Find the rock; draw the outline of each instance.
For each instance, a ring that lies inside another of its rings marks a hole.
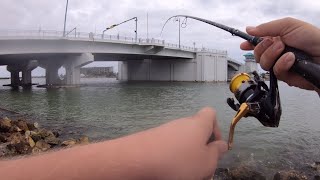
[[[49,136],[44,139],[45,142],[51,145],[56,145],[60,144],[60,140],[53,135]]]
[[[61,143],[61,146],[66,146],[70,147],[76,145],[77,143],[77,141],[73,139],[68,140],[64,141]]]
[[[55,130],[51,132],[53,133],[55,137],[59,137],[60,136],[60,132],[58,130]]]
[[[31,131],[33,131],[37,129],[34,124],[35,123],[27,123],[28,129]]]
[[[0,132],[7,132],[11,129],[12,123],[11,125],[11,120],[8,118],[6,117],[0,120]]]
[[[35,146],[32,150],[33,155],[34,154],[38,154],[42,152],[42,150],[36,147]]]
[[[29,135],[28,140],[30,147],[32,147],[32,149],[35,145],[35,143],[33,139],[32,139]]]
[[[320,162],[316,162],[312,164],[311,163],[310,167],[315,170],[319,172],[320,172]]]
[[[7,139],[7,141],[11,143],[12,144],[21,143],[19,142],[25,141],[25,137],[20,134],[22,133],[17,132],[16,133],[12,133]]]
[[[22,120],[19,120],[15,123],[17,127],[18,127],[24,132],[28,131],[29,129],[26,121]]]
[[[36,122],[34,123],[33,124],[36,129],[38,129],[40,128],[40,125]]]
[[[293,170],[288,170],[290,171],[280,171],[275,174],[273,180],[306,180],[308,179],[304,174]]]
[[[46,139],[45,138],[50,136],[54,136],[54,133],[53,135],[52,131],[44,129],[40,129],[42,130],[39,130],[38,134],[40,135],[42,139]]]
[[[5,136],[1,134],[0,135],[0,142],[3,143],[7,142],[7,140],[6,136]]]
[[[31,153],[32,150],[29,144],[30,143],[24,142],[26,141],[21,141],[21,142],[13,144],[8,144],[7,147],[9,150],[15,152],[20,155],[21,154],[27,154]]]
[[[42,138],[40,134],[35,133],[31,133],[30,137],[36,142],[42,140]]]
[[[7,145],[9,145],[9,143],[2,143],[4,144],[0,144],[0,157],[3,157],[7,155],[8,153]]]
[[[229,176],[229,169],[227,168],[217,168],[215,172],[214,178],[212,179],[217,180],[228,180]]]
[[[77,143],[78,144],[84,145],[85,144],[89,144],[89,138],[85,136],[84,136],[80,138]]]
[[[235,180],[266,180],[266,177],[264,176],[259,172],[255,171],[251,168],[243,166],[241,166],[231,169],[230,170],[229,175],[230,179]]]
[[[11,127],[9,131],[10,132],[20,132],[23,130],[19,128],[19,127],[15,125]]]
[[[320,180],[320,175],[315,175],[314,178],[314,180]]]
[[[51,146],[43,140],[39,140],[38,142],[37,140],[35,147],[39,148],[40,150],[44,151],[48,150]]]

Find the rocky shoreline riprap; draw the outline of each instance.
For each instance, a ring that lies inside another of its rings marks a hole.
[[[78,139],[73,139],[63,140],[59,138],[60,134],[58,131],[52,131],[44,128],[40,128],[37,123],[32,123],[28,122],[24,119],[18,118],[17,120],[13,120],[7,117],[0,118],[0,158],[10,157],[15,156],[22,155],[35,154],[47,151],[53,148],[66,147],[71,147],[78,144],[88,144],[89,142],[88,137],[82,137]]]
[[[255,170],[253,168],[246,166],[240,166],[232,168],[218,168],[215,173],[214,178],[214,180],[264,180],[268,179],[279,180],[320,180],[320,163],[314,163],[309,166],[311,171],[315,171],[312,174],[295,170],[284,170],[276,172],[272,177],[267,178],[267,176],[260,172]]]

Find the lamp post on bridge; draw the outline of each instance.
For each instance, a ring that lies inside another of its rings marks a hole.
[[[135,20],[135,32],[134,30],[135,34],[135,42],[137,42],[137,33],[138,31],[137,26],[138,18],[136,17],[132,17],[134,18],[129,19],[118,24],[114,24],[107,28],[102,32],[102,38],[104,38],[104,35],[105,31],[106,31],[120,25],[132,20]]]
[[[179,50],[181,47],[181,25],[180,18],[177,18],[176,20],[179,24]]]
[[[68,5],[68,1],[70,0],[67,0],[66,3],[65,15],[64,24],[63,37],[67,36],[66,35],[66,25],[67,17]]]

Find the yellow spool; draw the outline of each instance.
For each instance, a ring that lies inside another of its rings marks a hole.
[[[239,89],[243,81],[248,81],[250,78],[249,74],[245,73],[240,73],[233,77],[230,83],[230,86],[229,87],[231,92],[234,93],[238,90],[236,89]]]

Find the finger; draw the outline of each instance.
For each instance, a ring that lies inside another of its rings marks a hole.
[[[281,56],[277,62],[276,63],[273,69],[275,74],[279,80],[283,80],[288,79],[289,71],[292,66],[293,65],[295,60],[295,56],[292,52],[288,52]]]
[[[302,77],[296,74],[289,71],[290,69],[293,65],[295,61],[295,56],[292,52],[288,52],[281,56],[277,62],[276,63],[273,69],[275,74],[279,80],[281,80],[285,82],[290,86],[293,86],[311,90],[314,90],[314,88],[312,84],[307,81]]]
[[[259,62],[262,68],[263,69],[267,71],[274,65],[276,61],[283,51],[285,47],[284,43],[279,39],[281,38],[275,38],[273,39],[274,43],[272,45],[263,52],[260,58],[260,62]]]
[[[221,137],[221,133],[218,127],[217,127],[218,125],[216,119],[216,113],[214,109],[209,107],[204,107],[206,108],[201,109],[198,113],[194,115],[194,119],[199,122],[200,122],[199,124],[202,129],[204,133],[206,138],[208,138],[204,140],[207,142],[207,141],[214,132],[215,139],[220,139]]]
[[[211,143],[208,145],[209,149],[209,151],[212,163],[217,162],[227,151],[227,147],[228,147],[226,142],[221,140],[217,141],[215,141]]]
[[[291,31],[291,30],[296,28],[300,26],[302,23],[302,21],[292,18],[284,18],[282,19],[275,20],[267,23],[262,24],[256,27],[254,27],[250,26],[246,28],[246,30],[250,35],[263,37],[266,36],[281,36],[285,35]]]
[[[243,42],[240,44],[240,49],[245,50],[253,50],[254,48],[254,46],[250,43],[247,41]]]
[[[260,62],[260,58],[263,53],[273,44],[273,40],[270,38],[266,38],[254,48],[254,54],[256,62],[258,63]]]

